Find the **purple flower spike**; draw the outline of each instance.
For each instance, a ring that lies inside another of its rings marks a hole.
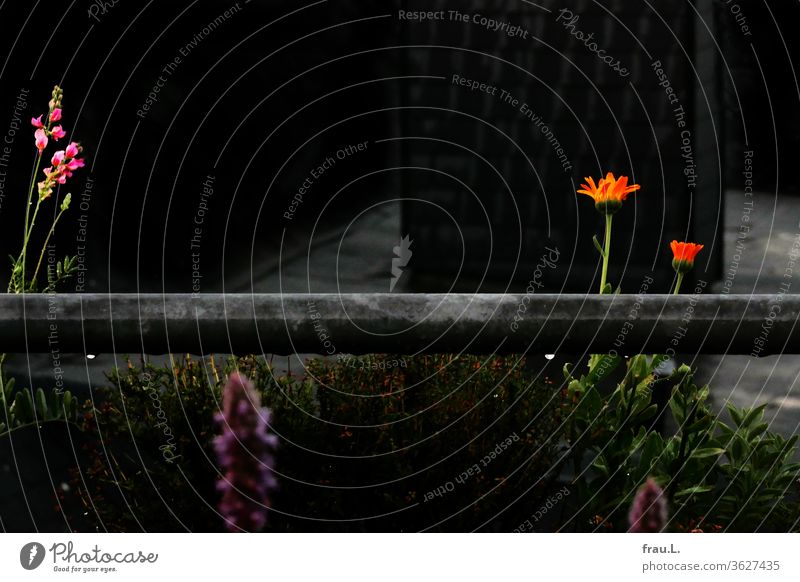
[[[278,443],[277,437],[268,431],[272,413],[266,408],[262,408],[259,396],[251,382],[241,374],[233,373],[223,391],[223,412],[215,415],[216,420],[222,429],[222,433],[214,439],[214,446],[222,471],[222,477],[216,486],[222,493],[219,509],[226,522],[226,528],[232,532],[261,530],[266,524],[267,511],[270,506],[269,493],[278,486],[273,473],[274,458],[272,454]]]
[[[660,532],[665,528],[668,518],[667,504],[664,492],[651,478],[640,488],[635,497],[629,513],[629,521],[630,527],[628,531],[632,533],[655,533]]]

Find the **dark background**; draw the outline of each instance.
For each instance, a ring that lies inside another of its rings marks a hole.
[[[215,175],[214,192],[203,227],[200,261],[203,293],[222,290],[226,280],[277,258],[285,228],[295,241],[307,239],[315,224],[347,223],[371,205],[385,200],[417,198],[402,205],[402,231],[416,241],[410,290],[523,290],[545,246],[557,245],[564,258],[547,282],[552,290],[586,291],[598,273],[590,239],[603,225],[588,200],[573,193],[584,176],[616,171],[644,185],[616,222],[614,263],[624,288],[637,288],[643,275],[654,271],[663,290],[672,282],[667,245],[673,238],[702,241],[708,249],[698,276],[718,278],[722,267],[720,226],[724,187],[742,188],[742,151],[756,150],[757,188],[791,193],[800,187],[791,171],[800,138],[797,78],[789,56],[797,54],[797,37],[788,29],[798,16],[798,2],[739,1],[753,36],[744,37],[724,1],[540,1],[551,13],[520,1],[498,9],[495,2],[296,2],[252,0],[200,42],[175,70],[145,120],[136,116],[164,66],[208,24],[236,3],[216,0],[137,3],[121,0],[89,18],[90,1],[3,3],[0,20],[0,129],[5,131],[19,89],[29,88],[30,116],[44,112],[52,84],[61,83],[66,93],[64,126],[84,144],[89,164],[67,188],[78,197],[89,174],[95,183],[88,218],[87,291],[192,291],[192,226],[206,176]],[[24,132],[16,140],[0,221],[3,248],[17,250],[33,140]],[[508,89],[543,117],[567,152],[573,169],[564,173],[545,138],[513,108],[450,84],[454,72]],[[511,39],[471,24],[398,22],[396,10],[403,9],[454,9],[504,19],[525,27],[536,40]],[[690,117],[699,186],[691,192],[683,176],[679,134],[665,96],[649,64],[659,58]],[[575,40],[553,16],[563,6],[582,16],[578,28],[593,33],[633,71],[628,79],[620,78]],[[310,169],[343,146],[369,140],[368,152],[335,167],[316,183],[290,223],[282,216]],[[74,205],[58,235],[59,254],[73,253],[79,210]],[[453,177],[424,170],[432,167]]]

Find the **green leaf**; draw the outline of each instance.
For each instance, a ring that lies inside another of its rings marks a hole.
[[[563,373],[566,381],[572,379],[572,372],[573,364],[568,362],[564,364],[563,371]]]
[[[33,411],[33,402],[30,391],[26,389],[17,392],[12,406],[15,418],[16,424],[26,424],[34,422],[35,419]]]
[[[681,497],[704,493],[712,491],[715,487],[708,485],[703,486],[695,486],[684,489],[675,493],[675,497]]]
[[[74,410],[73,410],[75,402],[70,391],[65,391],[63,397],[63,408],[67,419],[71,421],[74,416]]]
[[[637,355],[630,358],[627,362],[627,371],[624,382],[630,389],[630,385],[637,385],[646,380],[650,374],[650,371],[646,356],[642,355]]]
[[[751,440],[758,436],[769,428],[769,423],[764,422],[750,429],[748,435]]]
[[[712,457],[717,457],[725,453],[726,449],[722,448],[710,447],[708,448],[704,448],[696,449],[692,452],[691,457],[697,459]]]
[[[647,436],[647,432],[644,427],[640,427],[639,431],[633,438],[629,454],[636,452],[644,443]]]
[[[651,464],[653,460],[657,458],[662,454],[664,447],[664,441],[662,436],[656,432],[651,432],[648,436],[645,442],[642,453],[642,462],[647,465]]]
[[[745,458],[745,452],[747,448],[746,444],[741,435],[735,434],[731,442],[727,453],[733,464],[737,463]]]
[[[594,235],[592,239],[595,247],[603,258],[605,258],[605,252],[596,235]]]
[[[655,404],[651,404],[645,408],[640,412],[636,409],[634,409],[634,414],[638,414],[637,421],[642,422],[656,415],[658,411],[658,406]]]
[[[713,416],[707,414],[703,414],[700,418],[693,422],[685,431],[687,434],[707,430],[710,428],[713,423]]]
[[[746,415],[743,419],[740,426],[748,426],[755,421],[763,419],[763,414],[766,407],[768,403],[765,403],[748,411]]]
[[[655,376],[651,374],[642,379],[637,385],[635,392],[638,395],[650,395],[652,390],[652,386],[655,381]]]
[[[663,354],[653,354],[651,362],[651,370],[654,374],[662,364],[670,360],[670,356]]]
[[[13,393],[15,384],[15,380],[14,378],[10,378],[6,380],[5,381],[5,394],[7,398]],[[1,369],[0,372],[1,374]]]
[[[679,440],[680,439],[672,438],[666,441],[662,454],[663,456],[662,460],[664,464],[668,465],[676,459],[678,454]]]
[[[602,399],[598,391],[593,387],[589,387],[581,401],[581,406],[585,408],[585,412],[590,418],[597,416],[600,412],[603,406]]]
[[[672,413],[675,422],[678,426],[682,426],[684,422],[685,418],[685,412],[681,404],[675,396],[673,396],[668,403]]]
[[[744,411],[739,409],[731,403],[727,403],[726,407],[733,421],[735,426],[741,426],[744,415]]]
[[[598,354],[586,378],[586,384],[590,385],[594,385],[611,374],[619,365],[622,360],[621,356],[613,356],[606,354]]]
[[[600,456],[598,456],[591,465],[603,474],[603,475],[608,476],[610,472],[608,467],[604,459]]]
[[[722,432],[726,440],[730,438],[735,431],[723,422],[718,420],[716,425]]]
[[[38,388],[35,393],[36,399],[38,419],[41,421],[47,420],[49,416],[48,413],[49,408],[47,402],[46,396],[42,388]]]

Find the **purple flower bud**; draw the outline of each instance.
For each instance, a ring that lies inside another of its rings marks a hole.
[[[269,493],[278,486],[273,473],[274,458],[272,454],[278,443],[277,437],[268,431],[271,414],[269,410],[260,406],[260,398],[253,385],[247,378],[236,372],[230,377],[223,391],[223,411],[214,415],[223,432],[214,439],[214,446],[223,474],[216,487],[223,494],[218,508],[225,520],[227,529],[232,532],[261,530],[266,523],[267,510],[270,506]]]
[[[655,533],[660,532],[665,528],[668,518],[667,504],[664,492],[651,478],[640,488],[635,497],[629,513],[629,521],[630,527],[628,531],[632,533]]]

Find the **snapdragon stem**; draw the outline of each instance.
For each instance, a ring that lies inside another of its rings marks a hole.
[[[607,278],[611,241],[611,234],[613,214],[605,214],[606,222],[604,248],[602,272],[600,288],[600,294],[604,294],[607,280]]]
[[[42,201],[40,198],[37,202],[32,218],[30,220],[30,224],[27,230],[23,245],[22,255],[21,257],[23,269],[21,275],[21,291],[16,292],[26,292],[25,266],[27,249],[29,242]]]
[[[17,263],[21,263],[21,271],[20,275],[22,283],[21,290],[23,293],[25,289],[25,274],[27,251],[27,247],[30,236],[31,226],[29,226],[30,214],[30,208],[33,202],[33,194],[36,184],[36,180],[40,170],[43,152],[39,152],[28,196],[28,202],[26,206],[24,232],[23,246],[20,258],[18,259]],[[13,289],[13,277],[9,284],[9,292]],[[21,289],[16,289],[15,292],[19,293]],[[38,212],[38,203],[36,209]],[[34,219],[35,221],[35,212]]]
[[[4,371],[3,367],[6,359],[6,354],[0,354],[0,412],[2,412],[2,416],[0,416],[0,420],[2,420],[4,424],[9,425],[8,418],[8,411],[5,393],[6,388],[5,386]]]
[[[58,214],[52,225],[44,242],[37,265],[37,266],[32,278],[32,281],[36,281],[42,262],[43,258],[49,242],[52,236],[61,217],[66,210],[62,209]],[[49,275],[48,278],[48,289],[50,285]]]

